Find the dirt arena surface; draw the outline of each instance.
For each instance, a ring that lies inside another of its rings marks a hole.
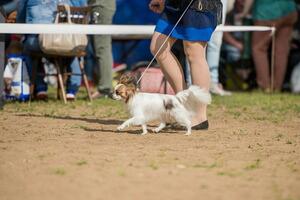
[[[266,95],[258,93],[247,94],[236,94],[229,98],[214,97],[214,102],[209,108],[209,119],[211,127],[208,131],[193,131],[192,136],[184,136],[184,131],[164,130],[159,134],[150,133],[144,136],[139,135],[140,131],[137,127],[131,128],[119,134],[115,132],[117,126],[127,117],[126,110],[121,103],[110,100],[98,100],[91,104],[81,100],[64,105],[54,99],[46,103],[34,102],[30,104],[8,103],[0,114],[0,200],[48,200],[53,199],[76,200],[97,199],[101,200],[120,199],[179,199],[223,199],[227,200],[240,199],[251,199],[300,200],[300,96],[286,95]]]

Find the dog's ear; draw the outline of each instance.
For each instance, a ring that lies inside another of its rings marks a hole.
[[[122,84],[126,85],[127,86],[132,86],[130,85],[136,86],[136,78],[133,74],[129,72],[130,73],[124,73],[120,78],[119,83]]]
[[[126,97],[125,102],[127,103],[134,95],[136,91],[136,88],[131,86],[128,86],[126,89]]]

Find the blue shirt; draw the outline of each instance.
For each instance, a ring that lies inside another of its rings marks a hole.
[[[296,11],[296,5],[294,1],[295,0],[256,0],[254,1],[253,12],[253,18],[256,20],[273,20],[278,19],[287,15],[295,11]]]
[[[18,7],[18,11],[17,22],[20,23],[32,23],[36,24],[41,23],[53,23],[55,16],[58,4],[68,4],[72,6],[78,7],[87,5],[87,1],[85,0],[20,0]]]

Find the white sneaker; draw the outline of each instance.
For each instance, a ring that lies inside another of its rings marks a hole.
[[[71,93],[67,93],[66,98],[68,101],[74,101],[75,99],[75,95]]]
[[[229,91],[224,90],[221,84],[217,83],[211,83],[210,90],[211,93],[216,95],[225,96],[230,96],[233,94]]]

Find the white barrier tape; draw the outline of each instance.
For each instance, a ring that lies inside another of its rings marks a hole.
[[[269,31],[273,32],[275,31],[275,27],[259,26],[218,26],[215,31],[230,32],[238,32],[255,31]]]
[[[73,34],[107,35],[118,36],[125,36],[127,35],[134,36],[140,35],[146,38],[151,36],[153,34],[155,27],[154,25],[81,25],[75,24],[77,25],[57,24],[21,24],[15,23],[17,24],[0,23],[0,34],[38,34],[45,33],[54,34],[52,33],[68,34],[72,33]],[[218,26],[216,31],[230,32],[251,31],[272,31],[272,32],[276,29],[272,27],[258,26]]]
[[[64,24],[5,24],[1,23],[0,26],[0,33],[19,34],[34,34],[47,33],[51,34],[55,33],[66,34],[86,34],[95,35],[99,34],[104,35],[126,35],[130,34],[141,35],[146,35],[153,34],[154,26],[150,25],[145,25],[141,26],[135,25],[80,25],[76,24],[72,25]]]

